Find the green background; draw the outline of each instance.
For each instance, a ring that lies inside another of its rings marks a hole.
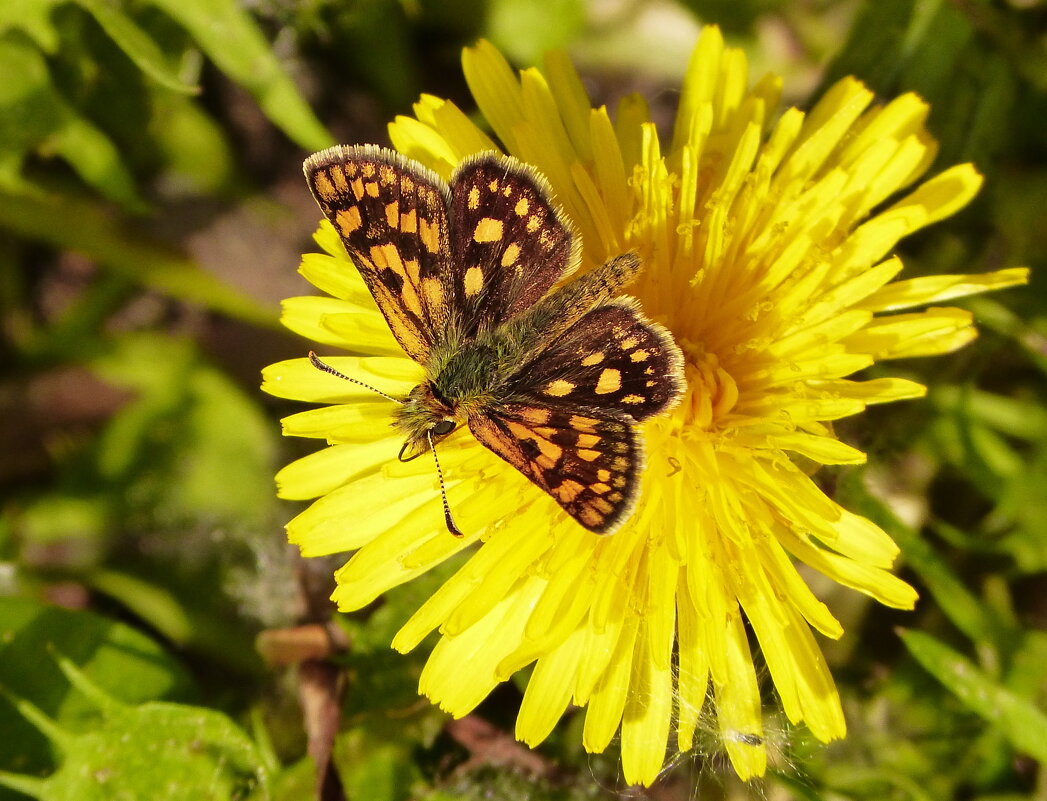
[[[691,0],[687,2],[543,0],[6,0],[0,6],[0,750],[0,799],[306,799],[317,792],[305,731],[311,700],[344,696],[327,799],[492,798],[1045,799],[1047,638],[1047,301],[1040,269],[1047,265],[1047,5],[1041,0]],[[823,644],[843,699],[851,734],[826,748],[780,718],[765,674],[770,774],[749,786],[732,778],[712,721],[694,754],[669,754],[669,769],[649,791],[624,787],[615,750],[593,757],[580,750],[581,715],[570,716],[535,754],[503,744],[511,735],[521,685],[500,688],[465,725],[454,726],[414,693],[426,648],[405,657],[389,651],[390,636],[442,578],[429,575],[358,614],[334,619],[334,631],[352,644],[332,671],[314,663],[300,674],[262,660],[259,633],[330,618],[331,560],[302,561],[283,541],[282,525],[298,508],[274,500],[272,474],[310,446],[280,439],[278,418],[301,408],[258,392],[259,369],[309,349],[276,325],[279,299],[311,291],[294,271],[319,216],[300,174],[303,156],[337,141],[386,143],[385,123],[427,91],[472,109],[458,66],[461,48],[485,35],[519,66],[537,63],[548,47],[567,48],[597,103],[640,90],[667,131],[690,49],[703,22],[721,24],[731,44],[746,49],[755,77],[770,69],[785,76],[786,102],[804,105],[835,78],[854,73],[884,98],[914,89],[933,104],[929,126],[942,145],[936,169],[970,160],[987,176],[985,190],[963,213],[901,243],[908,276],[1031,266],[1030,286],[969,300],[983,334],[972,346],[942,359],[900,361],[869,372],[907,376],[931,386],[928,399],[878,408],[839,427],[845,439],[871,453],[869,467],[820,473],[840,501],[883,525],[903,547],[899,571],[923,596],[914,614],[888,610],[815,577],[815,589],[847,626],[842,641]],[[496,737],[485,745],[468,736],[485,725]]]

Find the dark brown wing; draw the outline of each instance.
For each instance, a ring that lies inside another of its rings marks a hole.
[[[478,440],[512,465],[550,495],[581,525],[594,532],[604,534],[613,532],[627,519],[636,500],[643,459],[638,438],[630,418],[606,413],[598,410],[553,408],[511,402],[490,415],[475,415],[469,419],[469,428]]]
[[[680,350],[667,330],[645,318],[631,299],[622,298],[593,309],[515,374],[507,383],[501,395],[506,401],[519,401],[544,405],[594,408],[643,420],[668,408],[677,400],[684,385]]]
[[[332,222],[401,347],[412,359],[423,363],[435,344],[442,340],[451,318],[452,299],[444,286],[451,263],[448,213],[449,187],[438,175],[392,151],[371,145],[351,146],[342,145],[314,154],[303,164],[307,181],[325,216]]]
[[[566,273],[576,269],[580,259],[579,240],[566,216],[551,200],[551,192],[544,178],[531,167],[511,158],[492,153],[484,153],[464,161],[451,177],[451,249],[454,272],[451,282],[465,325],[464,336],[471,337],[494,328],[534,304]]]
[[[644,460],[636,422],[668,409],[678,398],[684,385],[681,353],[668,331],[644,318],[632,300],[620,299],[595,308],[514,375],[499,393],[501,399],[468,420],[475,437],[550,494],[582,526],[597,533],[611,533],[628,519],[638,495]]]

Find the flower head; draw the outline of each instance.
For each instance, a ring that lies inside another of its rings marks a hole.
[[[957,166],[917,185],[936,153],[924,124],[928,107],[911,93],[883,106],[854,78],[841,81],[809,112],[777,110],[780,81],[769,75],[749,89],[745,58],[707,26],[690,62],[671,140],[665,150],[640,98],[626,97],[614,116],[592,105],[570,63],[559,54],[517,76],[491,44],[481,43],[463,54],[466,79],[500,146],[451,103],[428,95],[389,128],[395,147],[445,176],[468,154],[499,148],[539,168],[582,235],[584,271],[626,250],[638,250],[646,266],[629,292],[639,298],[646,314],[670,329],[685,355],[687,390],[674,411],[644,423],[647,457],[643,494],[631,519],[610,538],[587,532],[522,476],[462,431],[448,439],[440,453],[449,499],[466,539],[449,537],[433,504],[437,476],[425,460],[400,464],[388,401],[296,360],[268,368],[265,387],[275,394],[332,405],[285,419],[285,434],[325,438],[330,447],[287,466],[277,478],[284,498],[320,498],[287,526],[290,538],[307,556],[359,549],[338,574],[334,598],[342,610],[358,609],[480,539],[468,561],[405,623],[392,645],[406,652],[436,629],[442,634],[421,677],[421,691],[455,716],[464,715],[517,670],[534,664],[517,722],[517,737],[533,745],[547,736],[570,703],[585,707],[584,746],[600,752],[620,730],[624,774],[629,782],[649,784],[661,769],[673,722],[677,749],[689,749],[708,692],[731,764],[744,779],[765,769],[759,690],[745,620],[752,628],[787,716],[825,742],[845,733],[837,692],[812,631],[837,639],[843,628],[796,570],[798,562],[892,607],[910,608],[917,594],[889,572],[898,548],[877,525],[840,507],[811,481],[811,465],[862,463],[866,455],[834,437],[831,422],[879,403],[921,396],[925,388],[904,378],[849,379],[877,360],[948,353],[975,337],[970,313],[948,306],[902,311],[1024,281],[1023,270],[893,281],[903,266],[891,253],[900,238],[965,206],[982,183],[972,165]],[[304,256],[301,272],[331,297],[287,300],[284,322],[310,339],[363,354],[329,361],[342,372],[403,396],[421,379],[421,368],[400,351],[333,231],[325,224],[316,237],[325,253]]]

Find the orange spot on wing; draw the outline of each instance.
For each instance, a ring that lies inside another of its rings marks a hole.
[[[556,468],[557,461],[544,454],[540,454],[534,461],[535,464],[543,470],[550,470]]]
[[[604,522],[605,517],[595,510],[587,506],[579,511],[578,516],[584,524],[592,528],[600,526]]]
[[[413,284],[418,285],[420,278],[420,267],[419,262],[415,259],[410,259],[403,262],[407,274],[410,280]]]
[[[439,252],[440,248],[440,228],[438,222],[431,222],[423,218],[419,218],[419,234],[423,244],[429,252],[435,254]]]
[[[526,421],[534,425],[542,425],[548,422],[551,417],[551,411],[532,407],[527,407],[520,411],[520,416]]]
[[[595,426],[599,421],[595,419],[579,415],[572,415],[567,424],[574,430],[591,433],[595,431]]]
[[[543,390],[544,394],[556,397],[562,397],[568,394],[575,389],[576,385],[563,379],[558,379],[548,383]]]
[[[335,187],[341,192],[347,192],[348,186],[343,168],[339,165],[332,165],[330,169],[330,173]]]
[[[473,238],[477,243],[494,242],[501,240],[503,235],[504,225],[500,220],[489,217],[483,217],[477,224],[474,230]]]
[[[321,170],[314,172],[313,178],[314,186],[320,197],[328,201],[334,199],[337,195],[335,189],[326,173]]]
[[[381,268],[389,267],[385,257],[386,252],[384,246],[376,245],[371,247],[369,252],[372,261],[376,267]]]
[[[566,480],[553,490],[558,497],[563,501],[567,503],[574,501],[577,497],[585,488],[581,483],[571,480]]]
[[[619,370],[607,368],[602,371],[595,388],[596,394],[607,394],[615,392],[621,388],[621,374]]]
[[[345,210],[339,210],[336,214],[336,220],[340,230],[343,235],[348,236],[360,228],[362,223],[361,215],[358,207],[353,206]]]
[[[520,249],[519,245],[515,243],[511,243],[505,250],[501,259],[501,266],[506,267],[515,263],[519,257],[520,253]]]
[[[472,297],[479,293],[483,287],[484,278],[482,269],[478,266],[471,266],[466,271],[463,280],[463,289],[467,297]]]
[[[433,278],[427,278],[422,281],[423,293],[426,303],[430,310],[435,310],[443,306],[443,290],[439,279]]]

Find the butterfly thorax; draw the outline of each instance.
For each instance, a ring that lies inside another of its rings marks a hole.
[[[499,366],[506,362],[499,358],[497,343],[489,336],[474,340],[450,344],[435,352],[427,367],[428,379],[415,387],[394,414],[393,425],[404,434],[407,453],[417,453],[429,447],[429,437],[436,441],[451,431],[446,421],[452,421],[456,426],[466,423],[473,413],[495,401],[501,377],[507,371]]]
[[[406,452],[418,453],[427,448],[430,437],[435,441],[467,421],[473,413],[489,411],[500,402],[508,400],[505,386],[564,331],[597,303],[607,300],[636,272],[640,264],[634,255],[629,254],[613,260],[541,300],[525,312],[490,329],[464,334],[457,320],[448,321],[441,341],[431,352],[425,366],[429,379],[415,388],[398,411],[393,425],[404,433]]]

